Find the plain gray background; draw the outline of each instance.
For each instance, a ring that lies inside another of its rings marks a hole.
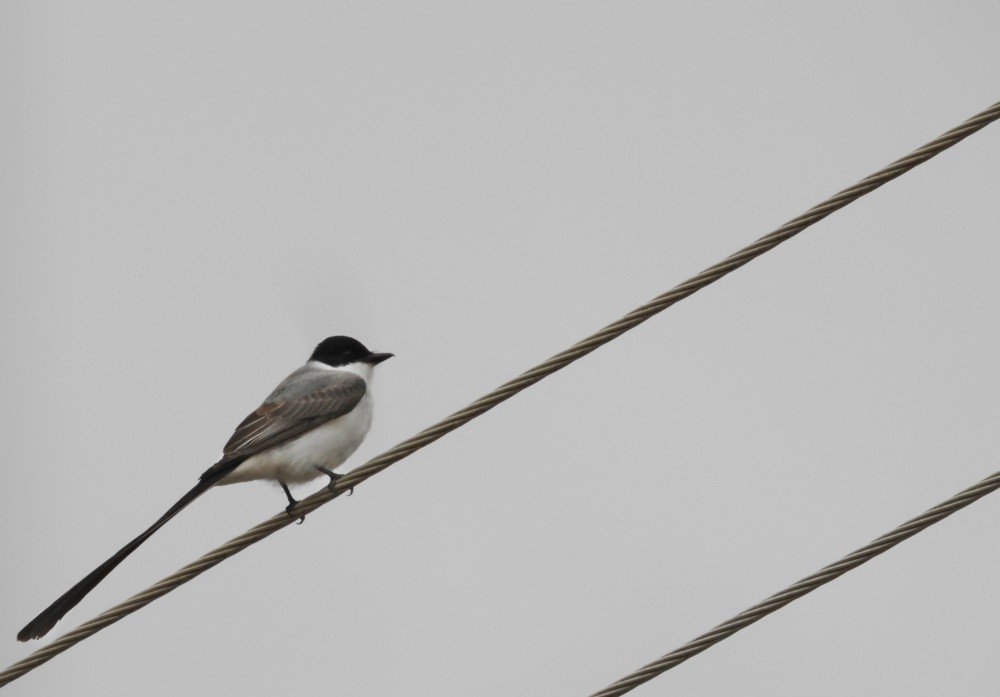
[[[3,477],[1,519],[0,663],[6,666],[44,644],[18,645],[13,636],[26,621],[166,509],[215,458],[234,427],[326,335],[346,333],[398,356],[378,369],[375,428],[352,462],[357,465],[998,100],[997,2],[516,3],[6,2],[0,12],[0,175]],[[992,127],[365,484],[356,491],[64,654],[7,688],[12,695],[96,694],[587,695],[998,469],[1000,409],[997,318],[1000,127]],[[640,689],[635,695],[996,694],[1000,500],[992,496]],[[280,489],[255,484],[210,491],[136,553],[56,628],[56,637],[284,507]]]

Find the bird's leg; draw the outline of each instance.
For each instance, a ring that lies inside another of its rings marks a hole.
[[[292,510],[298,502],[292,495],[288,487],[284,482],[279,480],[279,483],[283,490],[290,504],[284,509],[289,516],[294,518],[295,516]],[[298,525],[304,522],[305,516],[303,515],[299,517]]]
[[[338,474],[327,468],[319,465],[315,465],[314,468],[330,478],[327,488],[331,493],[335,493],[334,488],[337,481],[343,478],[344,475]],[[348,495],[353,494],[353,486],[347,491]]]

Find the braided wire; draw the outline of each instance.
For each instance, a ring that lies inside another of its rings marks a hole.
[[[623,334],[671,306],[744,265],[831,214],[944,151],[1000,117],[999,102],[918,149],[812,208],[746,247],[632,311],[620,319],[536,366],[432,426],[402,442],[337,480],[334,491],[322,490],[300,501],[294,510],[296,516],[307,514],[413,453],[484,413],[523,390]],[[0,687],[20,677],[86,638],[168,593],[224,560],[290,524],[295,519],[281,512],[191,563],[142,592],[113,607],[0,672]]]
[[[1000,488],[1000,472],[996,472],[978,483],[840,559],[737,615],[677,649],[640,668],[598,692],[589,697],[618,697],[702,652],[757,621],[887,551],[898,544],[990,493]]]

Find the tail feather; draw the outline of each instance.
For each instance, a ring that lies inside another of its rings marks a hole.
[[[189,491],[183,496],[162,516],[147,529],[95,569],[56,600],[23,628],[17,635],[19,642],[40,638],[49,632],[64,615],[75,606],[115,568],[154,533],[183,509],[228,473],[228,468],[216,474],[204,477]]]

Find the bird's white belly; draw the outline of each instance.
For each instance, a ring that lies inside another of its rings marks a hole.
[[[372,423],[372,401],[370,393],[366,393],[356,407],[348,414],[327,422],[301,435],[287,443],[276,446],[247,459],[221,480],[221,485],[260,479],[276,480],[289,484],[305,483],[323,475],[315,466],[319,466],[332,470],[341,465],[362,443]]]

